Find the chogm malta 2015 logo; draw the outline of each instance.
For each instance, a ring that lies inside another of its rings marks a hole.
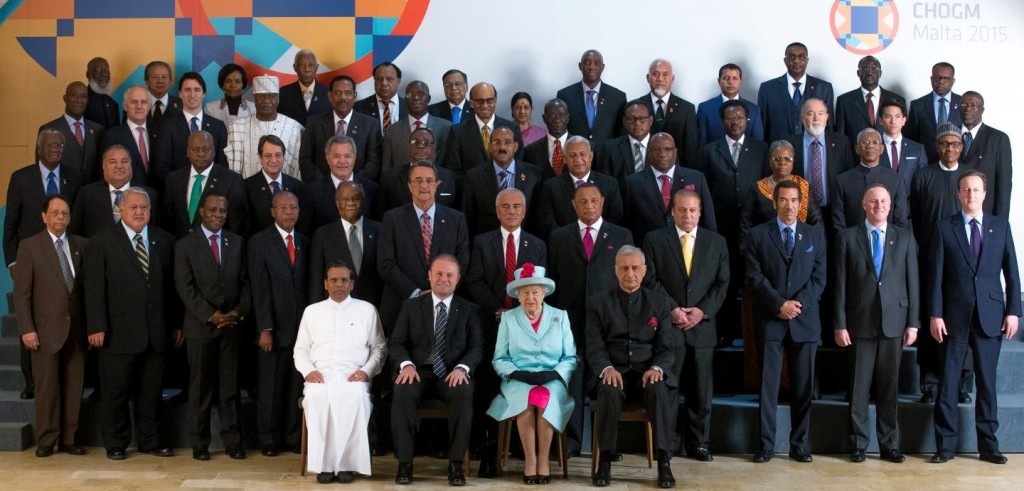
[[[899,14],[894,1],[890,0],[836,0],[833,4],[829,17],[832,34],[837,43],[852,54],[869,55],[882,51],[892,43],[898,33],[899,23]]]

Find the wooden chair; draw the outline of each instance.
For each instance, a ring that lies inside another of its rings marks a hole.
[[[306,424],[305,414],[302,403],[304,398],[300,396],[298,403],[299,410],[302,416],[301,425],[301,441],[300,446],[301,450],[300,459],[300,476],[306,476],[307,472],[308,452],[307,446],[308,442],[308,430]]]
[[[499,422],[498,435],[498,443],[499,453],[496,465],[496,472],[498,476],[503,476],[503,469],[509,454],[512,431],[512,424],[514,417]],[[558,451],[558,464],[562,471],[563,478],[568,480],[568,470],[566,460],[565,441],[565,437],[563,433],[557,433]]]
[[[620,414],[619,422],[644,422],[646,430],[646,443],[648,462],[649,468],[653,468],[654,454],[653,431],[653,426],[648,416],[646,409],[640,404],[626,404]],[[597,410],[599,403],[595,400],[591,400],[591,407],[593,424],[592,441],[592,454],[591,477],[595,475],[600,457],[599,434],[598,425]]]

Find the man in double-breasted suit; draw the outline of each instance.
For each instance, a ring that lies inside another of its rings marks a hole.
[[[155,141],[151,175],[158,188],[164,181],[168,173],[181,168],[188,167],[188,141],[191,134],[201,130],[210,133],[214,138],[215,163],[226,168],[228,164],[224,149],[227,145],[227,128],[224,122],[203,111],[203,99],[206,92],[206,83],[200,74],[192,71],[182,75],[179,85],[179,93],[182,97],[182,108],[180,112],[169,113],[163,122],[160,132]]]
[[[864,56],[858,63],[857,75],[861,83],[860,87],[840,95],[836,100],[836,111],[834,119],[834,131],[846,135],[849,141],[851,149],[856,146],[858,133],[865,128],[880,128],[879,118],[882,102],[897,101],[902,107],[906,107],[906,102],[903,96],[880,86],[879,81],[882,73],[880,61],[872,56]]]
[[[189,138],[188,155],[191,166],[178,169],[168,174],[163,197],[163,222],[176,237],[184,237],[199,223],[198,206],[203,193],[215,190],[228,197],[229,203],[228,229],[237,233],[244,233],[247,213],[244,183],[240,175],[223,166],[213,165],[214,153],[214,138],[203,130],[191,134]]]
[[[484,143],[485,139],[489,142],[490,133],[499,127],[506,127],[513,130],[514,138],[520,149],[516,154],[516,158],[522,158],[523,142],[519,125],[509,120],[496,116],[494,113],[497,102],[497,92],[494,86],[486,82],[481,82],[474,85],[470,92],[470,98],[474,113],[472,118],[463,118],[462,122],[452,127],[449,136],[443,166],[463,176],[471,168],[488,162],[490,158],[488,150]]]
[[[259,157],[262,170],[243,180],[247,204],[246,208],[248,221],[244,235],[248,236],[263,231],[273,224],[274,220],[271,212],[273,197],[281,191],[288,191],[296,195],[301,196],[304,184],[301,180],[283,172],[285,149],[283,141],[277,135],[269,134],[261,137],[258,147]]]
[[[962,212],[938,221],[931,240],[928,267],[926,308],[930,319],[931,336],[940,344],[945,343],[943,372],[936,398],[934,417],[936,450],[930,462],[943,464],[953,457],[958,447],[958,408],[957,401],[962,367],[968,350],[972,351],[978,390],[975,419],[980,459],[995,464],[1004,464],[1008,461],[1000,452],[996,435],[999,424],[997,417],[996,374],[1003,336],[1011,340],[1016,333],[1021,315],[1020,278],[1011,230],[1006,219],[983,212],[988,176],[970,169],[959,178],[957,191]]]
[[[221,438],[227,455],[233,459],[243,459],[246,455],[242,446],[240,424],[240,398],[238,384],[238,353],[241,334],[239,325],[248,313],[251,303],[245,251],[245,241],[241,236],[223,228],[228,214],[228,197],[212,190],[204,193],[199,207],[200,225],[175,244],[175,285],[184,305],[183,333],[185,338],[190,371],[187,431],[193,448],[193,459],[209,460],[210,426],[210,413],[216,393]]]
[[[248,271],[251,285],[253,316],[258,336],[259,352],[257,356],[258,383],[257,418],[261,454],[265,456],[277,456],[281,448],[296,449],[301,441],[300,417],[297,402],[303,389],[302,376],[294,369],[293,348],[302,314],[307,303],[307,276],[309,260],[309,240],[294,229],[300,212],[297,196],[288,191],[281,191],[274,196],[271,211],[274,221],[273,225],[251,237],[248,243]]]
[[[781,139],[788,139],[806,129],[806,122],[802,122],[800,115],[802,101],[812,98],[820,99],[826,107],[829,114],[834,113],[834,95],[832,83],[806,74],[806,70],[809,59],[807,47],[803,43],[793,42],[786,47],[784,61],[788,72],[780,77],[762,82],[758,91],[758,106],[761,112],[764,128],[765,142],[771,142]]]
[[[76,443],[79,411],[82,397],[86,343],[83,298],[82,262],[87,239],[66,233],[70,218],[70,206],[64,198],[55,196],[47,199],[45,208],[41,214],[46,230],[22,241],[18,251],[18,266],[14,270],[14,298],[18,327],[22,343],[31,353],[35,391],[35,428],[37,436],[37,457],[49,457],[56,450],[82,456],[86,451]]]
[[[706,228],[698,227],[701,214],[701,197],[696,193],[686,189],[675,192],[673,198],[671,214],[673,225],[652,231],[644,241],[644,249],[647,259],[646,284],[657,291],[666,293],[672,300],[672,323],[676,338],[674,350],[675,363],[671,368],[676,375],[686,400],[683,437],[684,448],[689,456],[700,461],[714,460],[709,450],[713,386],[713,360],[714,348],[718,340],[717,319],[728,291],[730,276],[729,251],[724,237]]]
[[[340,184],[335,194],[335,205],[339,218],[316,229],[312,238],[310,253],[310,270],[308,283],[309,305],[327,299],[327,293],[322,287],[325,276],[325,269],[328,264],[342,262],[353,266],[353,270],[358,279],[350,296],[376,305],[380,303],[383,287],[383,283],[377,269],[377,252],[381,223],[366,217],[363,211],[365,203],[364,192],[361,185],[351,181]]]
[[[466,216],[470,236],[474,236],[497,227],[500,222],[494,210],[495,197],[500,190],[511,188],[519,189],[524,194],[527,207],[532,207],[536,193],[543,179],[541,170],[532,164],[515,158],[518,148],[512,130],[508,128],[499,128],[492,132],[490,145],[491,165],[481,165],[469,170],[465,176],[463,197],[461,210]]]
[[[329,90],[327,86],[317,81],[315,77],[319,67],[315,54],[311,50],[303,49],[297,52],[294,58],[293,67],[298,79],[290,84],[284,86],[280,88],[278,112],[292,118],[305,127],[309,117],[331,111],[331,104],[328,99]]]
[[[370,180],[375,180],[377,176],[373,170],[379,166],[381,139],[380,125],[376,118],[352,110],[356,95],[355,82],[346,75],[340,75],[331,80],[329,97],[333,110],[310,117],[302,134],[299,162],[302,180],[308,183],[320,177],[328,177],[330,173],[326,156],[326,144],[332,136],[347,136],[353,139],[357,148],[354,172],[370,171]]]
[[[64,114],[40,127],[40,131],[49,128],[59,130],[64,136],[64,150],[61,162],[67,167],[74,168],[83,178],[83,183],[90,183],[98,177],[98,162],[100,142],[104,128],[99,123],[89,120],[84,117],[88,99],[88,88],[81,82],[76,81],[69,84],[63,97],[65,104]]]
[[[124,194],[121,207],[122,227],[101,231],[90,239],[84,266],[88,341],[91,347],[98,349],[102,398],[100,402],[100,424],[108,460],[126,459],[125,449],[132,440],[132,419],[129,414],[129,400],[133,401],[139,452],[165,457],[174,456],[173,448],[163,443],[159,431],[159,411],[162,392],[161,383],[164,366],[164,354],[172,343],[179,346],[183,340],[180,325],[180,302],[174,288],[173,265],[174,236],[149,224],[150,206],[148,195],[140,188],[129,188]]]
[[[429,275],[430,294],[406,300],[390,337],[389,352],[395,378],[391,423],[399,467],[395,483],[410,484],[412,477],[412,464],[415,436],[418,425],[416,410],[421,398],[433,396],[443,399],[448,404],[448,454],[449,458],[448,477],[450,485],[465,485],[461,459],[468,446],[473,416],[473,393],[475,382],[471,377],[482,360],[480,317],[477,306],[453,293],[461,278],[459,259],[443,252],[432,260]]]
[[[598,187],[604,199],[602,217],[614,223],[620,223],[623,215],[622,197],[618,181],[613,177],[591,170],[594,156],[590,142],[584,137],[576,135],[568,138],[565,145],[566,172],[545,181],[541,187],[541,191],[535,210],[534,227],[540,237],[546,239],[554,229],[570,224],[578,218],[573,203],[573,197],[576,189],[585,184],[592,184]]]
[[[900,439],[897,421],[897,397],[902,347],[912,345],[916,339],[920,322],[920,294],[918,270],[917,244],[910,229],[893,226],[888,220],[891,197],[884,184],[875,184],[868,187],[861,200],[867,219],[838,232],[834,252],[833,280],[834,284],[834,335],[836,343],[842,347],[853,346],[853,367],[850,409],[852,449],[849,460],[862,463],[870,440],[869,401],[873,393],[876,404],[877,432],[881,458],[894,463],[900,463],[906,460],[900,450]]]
[[[598,295],[614,289],[616,285],[614,270],[615,253],[624,245],[633,245],[633,237],[629,230],[611,223],[602,217],[605,200],[601,190],[596,184],[585,183],[577,187],[571,201],[576,213],[576,221],[555,229],[548,240],[549,249],[549,276],[560,286],[551,299],[551,304],[567,311],[576,344],[585,346],[585,320],[587,303]],[[584,363],[579,363],[575,372],[569,383],[569,392],[574,398],[576,405],[565,431],[569,453],[579,452],[582,440],[582,432],[584,385],[582,378],[585,372]]]
[[[569,113],[568,130],[570,134],[584,136],[596,145],[622,134],[622,114],[626,101],[625,93],[603,81],[601,77],[605,67],[603,56],[599,51],[591,49],[584,52],[578,65],[583,80],[558,90],[556,97],[565,102]]]
[[[407,85],[404,98],[407,102],[408,116],[391,125],[385,133],[383,138],[381,160],[373,169],[369,169],[369,174],[377,179],[391,169],[405,165],[411,161],[410,146],[411,135],[413,131],[422,128],[429,129],[434,138],[435,154],[432,161],[437,166],[442,166],[448,137],[452,124],[449,120],[428,114],[428,104],[430,100],[429,86],[422,81],[414,80]]]
[[[763,376],[759,400],[760,426],[760,444],[753,458],[756,463],[768,462],[774,457],[777,410],[783,346],[787,350],[791,388],[791,430],[789,440],[789,457],[798,462],[812,462],[812,457],[808,448],[811,401],[815,355],[821,336],[821,322],[818,305],[826,280],[826,245],[824,235],[820,228],[807,225],[796,220],[802,195],[799,186],[790,180],[776,184],[773,197],[778,219],[759,225],[751,230],[747,255],[747,276],[753,284],[755,293],[755,319],[759,320],[757,328]]]

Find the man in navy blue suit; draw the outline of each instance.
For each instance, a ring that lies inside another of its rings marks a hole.
[[[556,97],[564,101],[569,111],[568,129],[570,134],[585,136],[596,145],[623,134],[622,116],[626,101],[626,96],[622,91],[604,82],[601,77],[605,67],[602,54],[598,51],[592,49],[584,52],[578,65],[583,80],[558,90]]]
[[[947,62],[938,62],[932,68],[930,80],[933,91],[911,102],[909,108],[908,123],[904,131],[908,137],[924,145],[930,163],[938,162],[938,153],[935,145],[937,138],[936,129],[939,123],[951,122],[959,127],[963,125],[959,111],[960,95],[952,92],[955,81],[955,68]]]
[[[903,104],[897,100],[882,101],[879,112],[879,125],[882,135],[884,150],[881,156],[880,165],[889,167],[903,179],[904,186],[909,190],[913,181],[913,176],[917,170],[928,165],[929,161],[923,145],[906,137],[902,131],[906,123],[906,110]]]
[[[699,144],[701,148],[712,142],[719,140],[726,135],[719,112],[722,104],[729,100],[740,100],[745,107],[747,115],[746,136],[759,140],[764,140],[764,132],[759,108],[755,103],[739,96],[742,85],[742,70],[737,64],[727,63],[720,68],[717,81],[721,90],[721,94],[700,103],[697,107],[697,112]]]
[[[1000,453],[996,433],[999,425],[997,417],[996,375],[1003,335],[1009,340],[1015,336],[1021,314],[1020,282],[1016,255],[1010,228],[1006,219],[983,212],[988,178],[981,172],[969,170],[958,179],[958,193],[961,212],[939,220],[931,240],[928,285],[928,311],[931,335],[938,342],[944,345],[944,367],[934,411],[936,450],[931,463],[944,463],[953,458],[958,445],[958,412],[957,401],[962,366],[968,351],[972,350],[978,390],[975,417],[978,448],[981,460],[996,464],[1005,464],[1008,460]],[[1001,278],[1005,280],[1005,290],[1001,283]]]
[[[758,90],[758,102],[764,125],[766,142],[789,138],[803,129],[800,118],[801,102],[811,97],[823,100],[830,115],[834,113],[833,101],[834,95],[831,83],[805,74],[809,59],[807,47],[803,43],[795,42],[788,45],[785,51],[784,62],[787,68],[787,73],[780,77],[763,82]]]

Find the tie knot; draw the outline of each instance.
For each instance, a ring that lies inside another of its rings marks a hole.
[[[428,213],[426,212],[425,212],[421,215],[421,219],[425,221],[429,221],[430,217]]]
[[[799,88],[802,84],[801,82],[794,82],[793,85],[795,88]]]
[[[55,243],[57,247],[62,247],[63,245],[63,241],[61,238],[57,238],[59,239],[56,239]]]
[[[979,224],[979,222],[975,219],[972,218],[969,223],[972,227],[977,227]]]
[[[194,179],[196,183],[200,183],[203,179],[205,177],[201,174],[196,174],[194,178]]]
[[[577,188],[585,184],[585,181],[581,180],[583,179],[578,179],[575,183]]]
[[[47,177],[48,181],[52,181],[56,179],[56,174],[54,171],[50,171]]]
[[[664,102],[660,97],[657,101],[658,106],[662,106],[664,103]]]
[[[872,99],[873,95],[871,92],[869,92],[866,94],[866,98],[869,100]]]
[[[134,239],[136,243],[142,244],[143,242],[143,238],[141,233],[137,233],[134,235]]]
[[[663,174],[657,177],[663,183],[665,183],[669,181],[669,177],[667,175]]]
[[[587,90],[586,93],[587,95],[592,97],[596,92],[593,90]]]
[[[878,230],[877,228],[871,231],[872,234],[875,239],[878,239],[881,232],[879,228]]]
[[[634,148],[636,151],[640,151],[642,148],[642,144],[639,142],[635,142],[634,144]]]
[[[793,232],[792,228],[787,226],[788,227],[784,227],[784,232],[787,236],[791,236],[793,233]]]
[[[291,242],[292,240],[292,234],[290,233],[288,234],[286,234],[286,241]]]
[[[586,226],[584,230],[585,232],[585,233],[589,234],[593,229],[594,228],[590,226]]]
[[[390,103],[390,101],[382,99],[380,99],[380,104],[381,104],[386,107],[388,107]]]

